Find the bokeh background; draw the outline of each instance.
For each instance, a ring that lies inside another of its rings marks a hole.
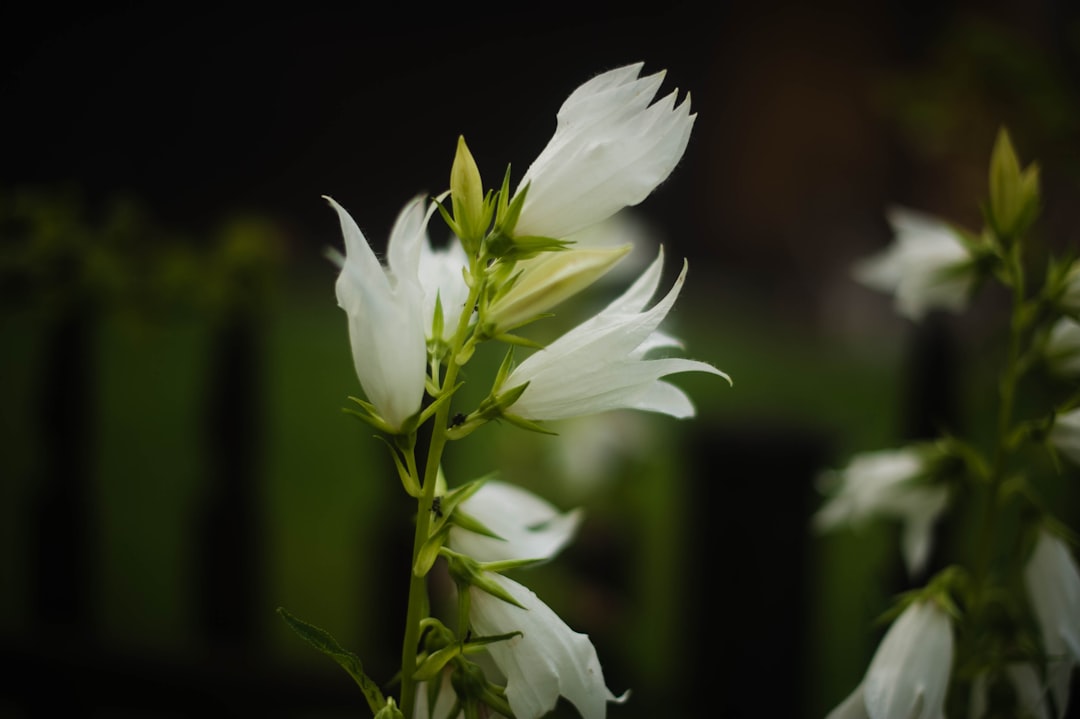
[[[732,374],[734,388],[711,377],[677,377],[700,407],[693,422],[616,414],[542,438],[497,425],[452,448],[446,471],[457,482],[497,469],[566,508],[583,504],[589,514],[576,545],[525,580],[573,626],[593,636],[612,690],[634,692],[611,716],[820,717],[858,683],[882,630],[873,620],[909,582],[900,566],[894,525],[818,538],[808,525],[821,500],[813,479],[857,451],[885,448],[947,428],[977,430],[986,412],[986,372],[965,370],[994,347],[992,294],[963,322],[934,315],[919,327],[894,316],[888,299],[853,284],[848,267],[890,241],[884,208],[898,202],[978,228],[989,152],[999,125],[1009,126],[1022,157],[1043,166],[1046,238],[1075,248],[1080,187],[1080,12],[1068,2],[671,2],[635,11],[531,6],[486,9],[305,5],[287,11],[125,4],[67,9],[12,7],[0,10],[0,653],[0,716],[196,716],[223,711],[290,717],[355,716],[364,703],[346,675],[295,637],[274,613],[278,605],[333,632],[382,681],[396,671],[410,516],[381,443],[339,410],[358,387],[324,249],[341,244],[336,220],[319,195],[334,195],[378,246],[407,198],[444,190],[457,136],[463,133],[490,185],[512,164],[517,178],[551,135],[556,108],[573,88],[599,71],[641,60],[691,97],[699,117],[684,160],[669,180],[634,212],[634,231],[667,251],[672,279],[680,256],[690,258],[690,280],[670,323],[693,355]],[[1062,512],[1077,520],[1075,488],[1062,494]]]

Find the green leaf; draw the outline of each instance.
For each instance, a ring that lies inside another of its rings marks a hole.
[[[282,607],[278,607],[277,612],[292,630],[314,647],[334,660],[355,680],[364,695],[373,714],[378,714],[387,704],[377,684],[364,673],[361,662],[357,656],[341,647],[335,639],[326,631],[297,618]]]

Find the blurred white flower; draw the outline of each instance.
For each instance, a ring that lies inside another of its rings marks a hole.
[[[933,601],[919,601],[909,605],[888,630],[873,657],[863,680],[851,695],[831,712],[826,719],[943,719],[944,704],[949,684],[954,649],[951,622],[947,614]]]
[[[686,394],[661,378],[671,374],[693,371],[705,372],[729,379],[726,374],[706,363],[682,358],[645,359],[646,353],[655,348],[679,346],[680,342],[656,329],[672,307],[684,283],[687,270],[686,263],[672,288],[664,298],[649,310],[644,309],[655,293],[661,275],[663,255],[662,250],[653,263],[628,290],[598,314],[572,329],[545,348],[535,352],[511,372],[504,384],[507,390],[529,383],[523,394],[505,411],[529,420],[557,420],[624,408],[658,412],[681,418],[693,416],[694,408]]]
[[[1043,649],[1047,657],[1047,675],[1059,716],[1063,716],[1068,705],[1072,671],[1080,662],[1080,569],[1063,541],[1043,529],[1039,535],[1035,548],[1024,569],[1025,586],[1042,636]]]
[[[1046,700],[1046,693],[1036,668],[1030,663],[1015,662],[1007,664],[1004,669],[1005,675],[1012,684],[1015,694],[1017,715],[1029,719],[1051,719]],[[984,673],[976,676],[972,683],[969,711],[969,719],[981,719],[988,715],[988,676]]]
[[[488,650],[495,664],[506,678],[506,696],[516,719],[536,719],[553,710],[559,696],[563,696],[575,706],[584,719],[603,719],[606,715],[606,704],[611,701],[621,701],[626,697],[617,697],[607,688],[596,652],[588,636],[573,631],[529,589],[501,575],[492,573],[490,577],[526,609],[515,606],[471,586],[470,617],[474,633],[486,636],[517,632],[523,633],[511,639],[490,644]]]
[[[1064,454],[1073,462],[1080,466],[1080,407],[1056,416],[1049,434],[1049,439],[1052,445],[1060,452]]]
[[[408,419],[419,411],[425,385],[427,352],[422,289],[418,277],[421,249],[425,241],[425,227],[430,214],[425,209],[425,199],[421,196],[410,201],[396,218],[387,247],[388,267],[382,266],[351,216],[330,197],[325,198],[338,213],[346,248],[345,258],[336,253],[331,257],[342,267],[335,286],[339,306],[346,311],[355,369],[367,399],[392,431],[400,430]]]
[[[550,559],[569,543],[576,531],[583,516],[582,510],[578,509],[562,514],[547,501],[517,486],[496,480],[489,480],[471,497],[461,502],[458,509],[476,519],[497,535],[500,539],[484,536],[457,526],[450,528],[449,548],[480,562],[526,559]]]
[[[819,481],[823,489],[833,493],[812,519],[814,527],[820,531],[828,531],[844,525],[856,527],[871,518],[884,516],[899,519],[902,523],[901,550],[908,572],[915,575],[924,568],[931,549],[933,524],[947,507],[948,493],[944,487],[927,485],[921,481],[927,472],[928,450],[916,446],[855,455],[844,470],[825,472]]]
[[[440,249],[433,249],[425,233],[424,240],[421,244],[418,274],[424,297],[424,317],[426,324],[426,335],[429,340],[436,339],[448,342],[452,337],[455,331],[468,296],[468,287],[464,282],[463,271],[468,262],[465,252],[457,238],[451,237],[446,246]],[[432,336],[432,327],[437,297],[442,310],[443,326],[441,336],[437,338]]]
[[[429,702],[430,683],[423,681],[416,683],[416,697],[414,709],[414,715],[419,719],[458,719],[464,716],[464,712],[451,713],[457,702],[457,695],[451,683],[449,671],[442,671],[438,679],[439,684],[434,696],[434,702]]]
[[[861,261],[854,266],[855,279],[874,289],[895,294],[896,309],[902,315],[918,322],[931,309],[961,310],[966,306],[976,277],[970,253],[956,232],[936,218],[906,208],[894,207],[888,211],[888,219],[896,235],[895,242],[879,254]]]
[[[1065,317],[1057,321],[1051,329],[1045,349],[1046,360],[1053,371],[1064,376],[1071,376],[1080,375],[1080,323],[1073,319]]]
[[[689,113],[689,95],[676,107],[677,90],[649,106],[664,80],[664,71],[639,79],[642,62],[605,72],[575,89],[558,110],[556,132],[519,182],[517,193],[528,184],[527,195],[514,231],[516,235],[563,238],[608,217],[624,207],[635,205],[645,199],[670,173],[682,157],[696,116]]]

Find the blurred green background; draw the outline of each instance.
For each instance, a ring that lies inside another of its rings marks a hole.
[[[1080,152],[1080,24],[1073,3],[833,3],[675,3],[636,12],[510,10],[481,17],[308,6],[288,13],[146,8],[128,4],[66,12],[0,10],[5,138],[0,157],[0,655],[11,671],[0,691],[0,716],[38,716],[64,709],[88,716],[195,716],[218,710],[304,717],[357,715],[364,705],[347,676],[293,635],[273,612],[278,605],[333,632],[382,681],[395,672],[411,529],[409,512],[381,444],[339,409],[359,390],[324,248],[340,245],[336,219],[319,196],[334,195],[379,246],[403,202],[418,192],[444,190],[457,134],[465,134],[489,185],[512,163],[517,178],[549,138],[559,104],[574,87],[601,70],[640,60],[691,96],[699,117],[683,164],[635,213],[647,235],[666,246],[670,282],[683,255],[690,260],[689,281],[667,327],[686,342],[688,356],[711,362],[734,377],[734,388],[710,376],[677,377],[700,409],[695,421],[613,414],[545,438],[494,425],[451,449],[446,472],[458,483],[496,469],[565,508],[587,507],[580,538],[559,560],[522,578],[572,626],[594,637],[610,688],[634,693],[612,716],[666,716],[712,709],[716,716],[821,716],[859,682],[879,635],[874,619],[906,584],[892,525],[816,538],[807,523],[820,502],[813,478],[858,451],[888,448],[946,427],[977,432],[987,410],[986,373],[961,370],[994,355],[996,296],[984,296],[965,320],[935,316],[919,327],[894,317],[888,300],[853,284],[849,264],[889,242],[883,209],[898,202],[977,228],[990,147],[999,125],[1008,124],[1023,159],[1041,161],[1045,190],[1044,236],[1062,247],[1075,244]],[[587,449],[605,449],[604,471],[568,477],[594,457]],[[1076,491],[1065,490],[1061,507],[1076,522]]]

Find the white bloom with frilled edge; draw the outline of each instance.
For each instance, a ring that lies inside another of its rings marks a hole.
[[[1047,674],[1059,716],[1063,716],[1069,701],[1071,672],[1080,662],[1080,571],[1069,549],[1061,539],[1044,530],[1039,535],[1035,548],[1024,569],[1024,578],[1027,591],[1042,636],[1043,648],[1047,656]]]
[[[529,186],[514,233],[519,236],[564,237],[609,217],[624,207],[638,204],[665,180],[683,156],[696,115],[689,114],[689,96],[676,106],[677,91],[650,105],[665,78],[663,72],[639,78],[642,62],[605,72],[574,90],[558,111],[556,133],[523,176],[517,191]]]
[[[520,397],[506,409],[506,413],[530,420],[557,420],[624,408],[658,412],[681,418],[692,417],[695,409],[686,394],[661,378],[671,374],[694,371],[718,375],[731,381],[725,373],[704,362],[681,358],[645,359],[651,349],[679,346],[680,342],[656,329],[672,308],[685,281],[687,266],[685,262],[682,271],[668,294],[648,311],[644,309],[656,291],[661,276],[663,251],[653,263],[626,292],[593,317],[572,329],[545,348],[535,352],[511,372],[503,385],[508,390],[529,383]]]
[[[333,257],[342,267],[335,286],[338,303],[347,314],[350,339],[355,368],[365,395],[392,431],[400,430],[409,418],[419,411],[425,385],[427,352],[422,289],[418,276],[421,248],[426,241],[425,227],[430,216],[422,196],[411,200],[396,218],[387,247],[387,267],[382,266],[352,217],[330,197],[325,198],[338,213],[346,248],[344,260],[338,254]]]
[[[1064,454],[1073,462],[1080,466],[1080,407],[1058,415],[1055,419],[1049,435],[1049,440],[1056,450]]]
[[[826,503],[813,517],[813,526],[820,531],[828,531],[841,526],[857,526],[874,517],[894,517],[902,522],[901,548],[906,567],[912,575],[924,569],[931,547],[933,526],[948,505],[948,493],[945,487],[929,485],[922,481],[927,471],[928,450],[916,447],[905,448],[857,454],[845,469],[823,473],[820,482],[824,490],[833,492]]]
[[[517,486],[496,480],[489,480],[472,496],[461,502],[458,509],[480,522],[499,537],[487,537],[457,526],[451,527],[449,541],[451,549],[481,562],[527,559],[550,559],[569,543],[576,531],[583,516],[582,510],[578,509],[562,514],[549,502]]]
[[[937,218],[904,208],[894,207],[889,210],[888,219],[896,235],[895,242],[879,254],[857,263],[854,269],[856,279],[871,288],[894,294],[897,312],[917,322],[931,309],[961,310],[966,306],[976,278],[970,251],[955,231]]]
[[[623,700],[627,696],[617,697],[607,688],[596,651],[587,635],[575,632],[529,589],[506,577],[492,573],[490,578],[512,596],[524,609],[497,598],[475,587],[471,587],[470,617],[474,633],[485,636],[522,632],[518,636],[488,645],[488,651],[499,670],[506,678],[506,695],[516,719],[536,719],[553,710],[559,696],[563,696],[575,706],[584,719],[604,719],[608,702]]]
[[[918,601],[907,607],[888,630],[873,657],[863,680],[853,693],[831,712],[825,719],[942,719],[953,659],[954,643],[949,616],[933,601]]]

